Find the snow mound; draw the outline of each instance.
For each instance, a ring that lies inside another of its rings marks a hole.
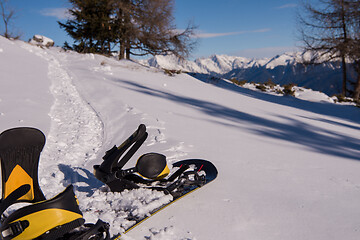
[[[310,89],[307,89],[298,87],[294,87],[295,93],[295,97],[304,100],[314,102],[322,102],[335,103],[334,99],[330,97],[324,93],[318,91],[314,91]]]
[[[54,46],[54,41],[51,39],[47,37],[40,35],[34,35],[32,39],[28,42],[34,45],[46,47],[50,47]]]

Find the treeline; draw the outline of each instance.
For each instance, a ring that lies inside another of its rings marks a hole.
[[[119,59],[125,58],[130,59],[130,55],[135,55],[140,56],[149,54],[153,55],[170,53],[182,58],[188,56],[195,46],[195,41],[192,37],[194,33],[195,28],[193,24],[189,23],[186,29],[181,31],[175,28],[173,13],[174,0],[69,0],[72,6],[69,10],[70,18],[65,22],[59,22],[60,27],[64,29],[74,40],[74,44],[70,45],[66,42],[64,46],[67,49],[71,49],[83,53],[93,53],[110,54],[116,50],[119,54]]]

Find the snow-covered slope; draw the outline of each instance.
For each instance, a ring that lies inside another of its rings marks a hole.
[[[134,62],[114,60],[92,54],[84,55],[62,51],[56,48],[43,49],[21,42],[12,42],[0,37],[0,131],[19,126],[32,126],[42,129],[47,136],[47,142],[40,159],[39,182],[47,198],[59,193],[70,183],[74,184],[80,205],[87,222],[94,222],[99,218],[110,223],[112,234],[120,232],[122,227],[128,224],[124,218],[126,214],[145,214],[151,208],[168,200],[162,193],[139,190],[113,194],[92,176],[92,165],[100,162],[104,152],[115,144],[119,144],[142,123],[148,126],[149,138],[128,165],[133,167],[137,157],[146,152],[158,152],[166,155],[169,163],[186,158],[205,158],[213,162],[220,172],[217,180],[165,209],[125,235],[123,239],[195,239],[199,240],[224,239],[266,239],[270,240],[289,239],[315,239],[319,240],[340,239],[359,240],[360,222],[360,174],[360,111],[357,107],[334,104],[326,95],[308,90],[296,98],[270,94],[247,88],[242,88],[222,80],[215,86],[198,80],[186,74],[180,74],[170,77],[158,69],[144,67]]]

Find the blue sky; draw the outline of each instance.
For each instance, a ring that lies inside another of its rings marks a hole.
[[[296,11],[299,6],[298,0],[206,0],[176,0],[175,10],[174,15],[177,28],[184,29],[190,20],[198,27],[198,33],[199,41],[196,49],[192,54],[192,58],[203,57],[207,57],[213,54],[224,54],[236,56],[251,57],[261,58],[262,57],[271,57],[284,52],[293,50],[300,45],[296,37]],[[69,38],[63,30],[59,28],[57,21],[65,21],[64,16],[64,9],[70,6],[67,0],[34,0],[30,1],[24,0],[10,0],[10,6],[15,9],[16,15],[11,26],[14,32],[21,34],[23,40],[27,40],[36,34],[41,34],[53,39],[56,45],[62,46],[65,41],[71,42],[71,38]],[[1,21],[0,27],[0,31],[3,32],[3,25]]]

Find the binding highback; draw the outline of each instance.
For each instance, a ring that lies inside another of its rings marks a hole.
[[[30,185],[30,190],[16,200],[16,202],[35,202],[45,200],[45,198],[38,184],[38,165],[41,152],[45,144],[45,135],[39,130],[34,128],[24,127],[15,128],[4,131],[0,136],[0,156],[2,176],[2,199],[6,199],[10,194],[23,185]]]
[[[115,145],[112,149],[108,150],[103,158],[104,161],[99,165],[94,165],[94,174],[96,178],[108,185],[113,192],[119,192],[125,189],[131,189],[138,188],[138,185],[133,181],[129,180],[129,176],[136,173],[143,177],[153,180],[161,179],[167,176],[170,172],[166,162],[166,158],[164,155],[156,153],[148,153],[141,156],[137,161],[135,167],[127,169],[123,169],[124,166],[130,159],[145,141],[148,135],[146,131],[146,127],[144,124],[140,124],[136,131],[118,147]]]

